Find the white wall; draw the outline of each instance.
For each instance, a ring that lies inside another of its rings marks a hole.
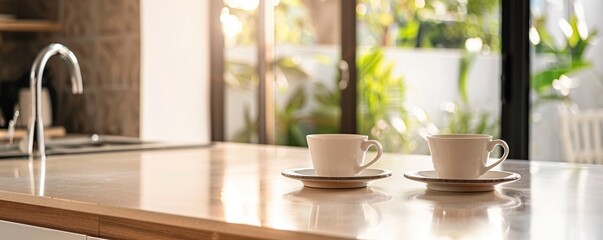
[[[209,45],[209,1],[187,0],[172,1],[168,0],[141,0],[141,114],[140,137],[145,140],[180,141],[206,143],[210,141],[209,112]]]
[[[403,77],[406,85],[406,100],[408,104],[422,108],[436,125],[441,128],[446,127],[447,123],[441,105],[444,102],[460,103],[458,88],[459,69],[462,56],[461,50],[451,49],[408,49],[390,48],[385,52],[386,60],[394,64],[394,73]],[[500,78],[501,72],[500,57],[497,53],[486,56],[477,55],[469,70],[467,92],[471,107],[492,114],[493,119],[498,119],[500,115]]]

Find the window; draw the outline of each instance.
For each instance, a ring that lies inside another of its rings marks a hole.
[[[592,0],[570,0],[566,1],[532,1],[531,23],[529,34],[532,58],[531,65],[531,124],[530,159],[540,160],[571,161],[571,156],[566,155],[571,147],[581,140],[570,142],[573,136],[563,136],[562,131],[564,123],[559,118],[561,114],[573,114],[583,111],[596,111],[603,106],[603,75],[601,71],[603,67],[603,46],[599,44],[594,44],[603,20],[599,11],[603,6],[600,1]],[[582,131],[593,132],[601,128],[593,122],[577,130]]]
[[[527,149],[527,107],[526,100],[528,73],[521,68],[527,65],[527,29],[525,35],[518,26],[528,26],[528,4],[510,0],[492,1],[377,0],[337,1],[306,0],[254,1],[225,0],[220,3],[214,3],[212,17],[214,29],[224,37],[222,51],[213,48],[212,62],[224,63],[224,71],[213,74],[212,81],[217,86],[223,85],[225,96],[214,93],[214,114],[214,131],[222,132],[213,140],[241,141],[305,146],[305,134],[321,132],[356,132],[369,135],[382,141],[389,152],[426,153],[427,149],[421,136],[436,132],[462,132],[485,133],[502,137],[518,150],[512,158],[528,158],[522,149]],[[266,69],[271,75],[263,81],[261,76],[266,72],[257,69]],[[261,139],[266,133],[272,137],[272,142]]]

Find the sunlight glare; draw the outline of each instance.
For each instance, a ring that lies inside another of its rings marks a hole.
[[[574,4],[574,9],[575,15],[577,19],[577,30],[579,35],[582,40],[584,40],[588,37],[589,33],[585,18],[584,8],[581,2],[577,1]]]
[[[223,31],[226,36],[227,37],[232,38],[234,37],[241,32],[243,28],[243,24],[242,23],[238,17],[234,15],[231,15],[228,8],[223,8],[221,12],[220,19],[221,22],[223,27]]]
[[[529,37],[530,41],[533,45],[537,45],[539,44],[541,40],[539,34],[537,30],[534,26],[532,26],[529,31]]]
[[[559,19],[559,21],[558,23],[561,30],[565,36],[565,37],[569,39],[573,34],[573,30],[571,26],[567,20],[563,19]]]
[[[456,107],[454,103],[447,101],[443,101],[440,105],[440,109],[448,113],[454,113],[456,111]]]
[[[228,7],[235,8],[247,11],[249,11],[257,9],[259,5],[259,0],[225,0],[224,2]]]
[[[367,11],[366,5],[362,3],[358,3],[356,7],[356,11],[358,15],[365,15]]]
[[[475,38],[468,38],[465,42],[465,48],[470,52],[476,52],[480,51],[483,45],[483,42],[481,38],[477,37]]]

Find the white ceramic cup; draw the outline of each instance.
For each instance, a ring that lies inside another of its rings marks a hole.
[[[317,175],[318,176],[338,177],[353,176],[357,175],[380,159],[383,153],[383,149],[380,143],[374,140],[368,140],[368,136],[351,134],[314,134],[306,136],[313,165]],[[375,146],[378,152],[374,159],[364,164],[365,153],[371,146]]]
[[[492,140],[492,136],[480,134],[440,134],[438,135],[428,135],[427,139],[435,170],[439,178],[452,179],[476,179],[506,159],[509,153],[509,148],[506,142],[500,139]],[[499,144],[504,150],[503,156],[490,165],[486,165],[490,153]]]

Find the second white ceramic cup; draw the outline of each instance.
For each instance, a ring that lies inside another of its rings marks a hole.
[[[374,140],[368,140],[368,136],[351,134],[313,134],[306,136],[313,165],[318,176],[337,177],[355,176],[379,160],[383,153],[383,149],[380,143]],[[372,146],[377,147],[377,155],[370,161],[364,164],[365,152]]]
[[[476,179],[506,159],[509,153],[509,148],[506,142],[500,139],[492,140],[492,136],[480,134],[440,134],[438,135],[428,135],[427,139],[435,170],[439,178],[454,179]],[[486,165],[490,153],[499,144],[504,150],[503,156],[490,165]]]

